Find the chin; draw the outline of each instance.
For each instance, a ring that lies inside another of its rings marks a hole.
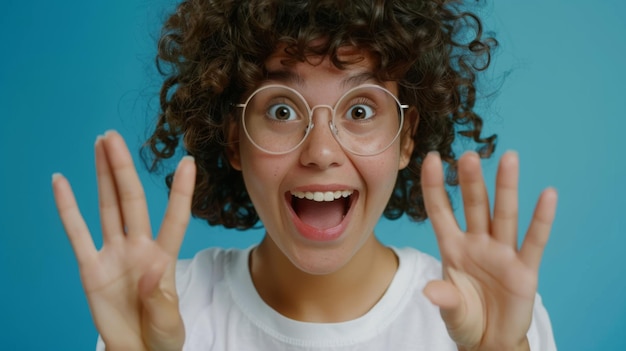
[[[341,270],[349,263],[354,254],[349,248],[339,246],[331,248],[327,247],[317,247],[297,248],[289,253],[283,252],[287,257],[294,267],[303,272],[312,275],[329,275]]]

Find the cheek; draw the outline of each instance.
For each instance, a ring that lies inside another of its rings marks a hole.
[[[387,178],[391,179],[395,184],[396,177],[399,170],[401,159],[400,151],[394,148],[390,148],[386,153],[381,154],[378,166],[380,177]]]
[[[398,163],[399,161],[397,153],[384,153],[373,159],[367,161],[367,164],[360,165],[362,175],[369,186],[370,190],[376,192],[380,191],[384,192],[386,197],[391,192],[396,182],[398,170]]]
[[[279,188],[289,163],[284,157],[278,157],[266,154],[251,148],[246,148],[241,149],[241,157],[242,171],[246,187],[253,201],[265,201],[272,193],[270,192],[276,192]]]

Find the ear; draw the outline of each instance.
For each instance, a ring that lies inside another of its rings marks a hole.
[[[239,127],[237,123],[233,121],[230,121],[227,131],[226,140],[226,154],[230,164],[234,169],[241,171],[241,162],[239,146]]]
[[[401,146],[400,151],[399,170],[403,169],[408,166],[413,151],[415,146],[414,138],[419,122],[419,113],[416,107],[412,106],[405,112],[405,121],[401,135]]]

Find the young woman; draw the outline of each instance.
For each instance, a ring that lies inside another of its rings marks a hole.
[[[482,119],[474,112],[476,74],[487,68],[495,40],[483,38],[480,20],[456,1],[223,1],[183,0],[165,24],[159,46],[158,64],[166,78],[161,93],[161,111],[155,131],[143,150],[154,155],[153,169],[182,149],[187,155],[166,181],[171,189],[169,205],[157,238],[153,240],[143,192],[130,155],[120,135],[111,131],[97,139],[95,146],[104,246],[98,251],[81,216],[67,180],[58,174],[52,178],[57,205],[80,266],[81,277],[100,338],[97,349],[123,350],[556,350],[548,316],[536,292],[539,265],[555,213],[556,192],[549,188],[541,196],[521,248],[517,246],[517,204],[518,160],[515,152],[504,153],[498,171],[492,215],[479,160],[492,154],[496,136],[481,136]],[[175,262],[191,214],[205,219],[211,224],[246,230],[261,221],[267,233],[261,242],[245,250],[205,249],[192,259]],[[375,238],[374,227],[382,215],[394,219],[405,214],[418,222],[430,217],[440,246],[442,263],[414,249],[388,248]],[[444,185],[461,185],[467,228],[458,228]],[[467,152],[457,160],[452,144],[459,137],[475,141],[479,152]]]

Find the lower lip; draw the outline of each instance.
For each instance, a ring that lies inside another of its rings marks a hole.
[[[350,221],[352,210],[357,199],[357,193],[355,192],[352,196],[351,203],[348,211],[340,223],[334,227],[323,229],[316,228],[309,225],[300,220],[300,219],[289,204],[286,204],[288,208],[297,231],[303,238],[310,241],[323,243],[324,242],[331,242],[340,239],[345,231],[347,226]],[[291,201],[290,194],[286,201]]]

